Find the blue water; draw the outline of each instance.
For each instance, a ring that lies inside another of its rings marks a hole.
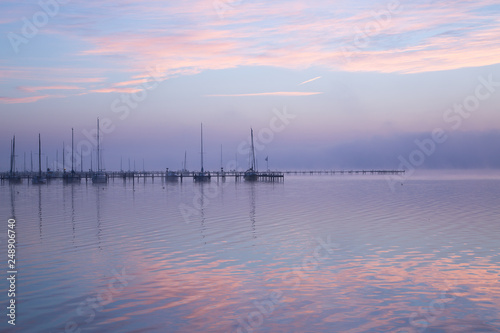
[[[158,178],[132,183],[116,179],[101,187],[88,184],[65,185],[57,181],[38,187],[27,183],[12,186],[7,183],[0,184],[0,217],[5,221],[0,240],[5,255],[0,268],[7,277],[7,220],[13,216],[16,221],[17,249],[17,323],[13,330],[3,309],[1,329],[23,332],[400,332],[500,332],[500,174],[441,172],[417,174],[396,184],[393,191],[384,176],[370,175],[286,176],[284,182],[254,183],[232,180],[197,184],[188,179],[182,182],[165,182]],[[6,306],[8,286],[6,282],[0,287],[1,301]]]

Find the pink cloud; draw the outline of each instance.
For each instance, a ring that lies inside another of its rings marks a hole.
[[[118,88],[112,87],[110,88],[104,88],[91,90],[90,92],[101,93],[133,93],[138,92],[144,90],[140,88]]]
[[[35,92],[43,90],[76,90],[83,89],[83,88],[75,86],[43,86],[33,87],[25,86],[21,86],[17,88],[23,91],[32,93]]]
[[[322,94],[324,92],[265,92],[263,93],[256,93],[234,94],[216,94],[204,95],[207,97],[239,97],[260,96],[306,96]]]
[[[149,81],[146,79],[134,79],[136,80],[132,80],[115,83],[113,86],[116,87],[128,86],[133,85],[140,85]]]
[[[48,34],[60,34],[67,38],[77,38],[83,42],[74,57],[85,60],[110,61],[112,65],[99,68],[55,67],[17,67],[3,61],[0,67],[0,82],[28,80],[45,82],[39,87],[20,86],[20,90],[31,93],[53,89],[70,90],[81,89],[85,92],[103,93],[118,92],[132,93],[140,90],[137,86],[150,80],[147,68],[158,68],[158,77],[162,80],[175,76],[192,74],[207,70],[234,68],[241,66],[266,66],[301,69],[317,66],[331,70],[413,73],[456,69],[465,67],[484,66],[499,63],[500,46],[497,41],[500,34],[500,23],[496,17],[484,10],[487,5],[497,4],[496,0],[456,0],[451,11],[449,5],[408,3],[401,2],[401,9],[379,24],[373,13],[387,10],[387,3],[371,4],[347,3],[343,0],[334,1],[318,0],[314,4],[299,0],[288,1],[285,6],[280,2],[229,2],[221,18],[211,1],[199,0],[183,2],[146,1],[147,5],[130,2],[123,3],[116,0],[106,2],[121,16],[149,22],[139,29],[118,30],[100,31],[94,28],[99,21],[107,18],[107,14],[100,11],[99,5],[89,2],[79,2],[83,12],[93,15],[60,13],[60,19],[65,18],[72,22],[63,29],[43,30]],[[364,36],[365,46],[356,42],[359,32],[374,23],[381,25],[380,30]],[[90,84],[111,81],[110,75],[124,73],[129,76],[107,88]],[[300,92],[274,92],[254,94],[239,94],[244,96],[296,94]],[[75,83],[82,87],[69,88]],[[301,83],[312,82],[315,78]]]
[[[38,102],[37,101],[39,100],[51,97],[53,96],[48,95],[42,95],[40,96],[22,97],[18,98],[8,97],[0,97],[0,102],[6,104],[28,103]]]

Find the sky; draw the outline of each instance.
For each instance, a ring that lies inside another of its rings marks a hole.
[[[42,135],[42,167],[62,168],[63,145],[67,169],[71,155],[71,129],[74,128],[75,168],[87,170],[95,166],[97,117],[101,124],[102,161],[105,170],[134,169],[162,170],[182,168],[185,154],[189,170],[198,170],[200,165],[200,124],[203,123],[205,169],[217,170],[221,167],[246,169],[252,127],[259,169],[277,169],[470,168],[500,168],[500,5],[497,0],[419,1],[276,0],[100,1],[61,0],[19,1],[2,0],[0,6],[0,171],[9,171],[11,140],[16,135],[16,170],[30,169],[32,157],[37,171],[38,134]]]

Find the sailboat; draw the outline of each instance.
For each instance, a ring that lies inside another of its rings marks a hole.
[[[183,168],[181,172],[181,175],[184,176],[189,176],[190,174],[190,173],[187,169],[187,152],[185,151],[183,166]]]
[[[167,181],[177,181],[180,176],[181,175],[177,172],[173,171],[169,171],[168,167],[166,170],[166,174],[165,176]]]
[[[209,172],[205,172],[204,170],[203,163],[203,128],[201,123],[201,171],[196,173],[195,172],[193,177],[195,181],[209,181],[211,177]]]
[[[16,155],[15,154],[15,136],[13,136],[13,138],[11,142],[12,143],[11,150],[10,167],[10,171],[9,176],[8,178],[10,183],[21,183],[21,176],[17,174],[16,175],[15,159]]]
[[[64,169],[63,181],[67,183],[80,183],[81,179],[81,176],[75,172],[74,167],[74,130],[72,127],[72,143],[71,162],[71,171],[70,173],[66,173]]]
[[[253,129],[251,129],[251,149],[250,154],[251,152],[250,161],[250,166],[248,170],[244,173],[244,179],[247,181],[256,181],[258,178],[258,174],[256,170],[255,152],[253,138]]]
[[[99,118],[97,118],[97,172],[93,173],[92,178],[92,183],[97,184],[107,183],[108,179],[106,173],[103,172],[101,168],[100,144],[100,133],[99,122]]]
[[[42,177],[41,155],[41,137],[39,133],[39,170],[38,175],[34,176],[33,175],[32,182],[34,184],[45,184],[46,182],[46,178]]]

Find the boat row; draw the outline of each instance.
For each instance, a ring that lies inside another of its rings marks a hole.
[[[201,160],[200,171],[192,172],[188,172],[186,168],[186,153],[184,157],[184,166],[182,171],[172,171],[166,170],[165,176],[167,180],[176,180],[182,177],[193,177],[195,182],[206,182],[211,180],[211,173],[204,170],[203,124],[200,125],[200,134]],[[97,170],[91,174],[92,183],[99,184],[103,184],[108,182],[108,175],[103,171],[100,144],[100,129],[99,118],[97,118]],[[32,184],[44,184],[53,176],[53,172],[49,168],[46,173],[42,173],[42,166],[41,162],[42,150],[41,135],[39,134],[38,139],[39,143],[38,160],[39,168],[38,173],[31,178]],[[67,172],[64,168],[62,178],[65,183],[81,183],[81,175],[74,170],[74,131],[72,127],[71,154],[71,171]],[[244,172],[243,176],[246,181],[254,181],[258,180],[259,174],[256,169],[256,165],[255,152],[253,138],[253,129],[251,129],[251,138],[250,165],[248,170]],[[16,172],[15,159],[15,135],[11,141],[10,171],[7,177],[11,183],[20,183],[22,178],[20,174]],[[225,174],[221,165],[221,175]],[[222,145],[221,147],[221,162],[222,160]],[[64,149],[63,151],[63,162],[64,160]]]

